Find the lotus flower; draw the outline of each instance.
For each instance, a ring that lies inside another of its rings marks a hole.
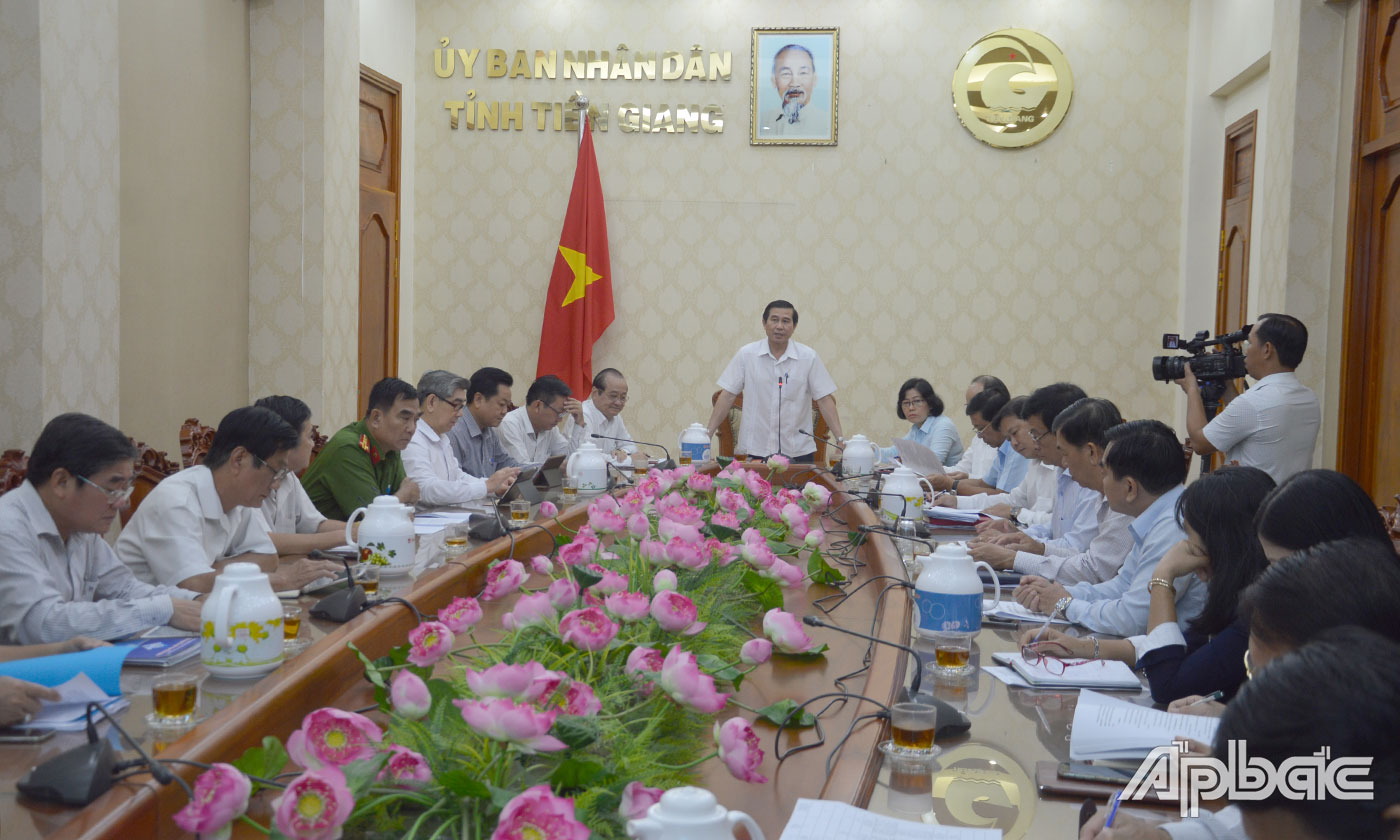
[[[657,530],[660,537],[669,543],[673,539],[679,538],[685,542],[694,544],[702,542],[702,536],[697,526],[680,522],[676,520],[663,517],[658,523]]]
[[[754,638],[743,644],[740,651],[740,660],[749,665],[760,665],[766,663],[771,657],[773,649],[773,643],[765,638]]]
[[[695,604],[690,598],[673,591],[661,590],[651,599],[650,614],[665,631],[693,635],[704,629],[705,623],[697,621],[698,612]],[[695,624],[699,624],[699,629],[693,629]]]
[[[695,656],[682,650],[679,645],[674,645],[665,659],[656,681],[663,690],[679,703],[703,713],[713,714],[724,708],[729,695],[716,692],[713,677],[701,671]]]
[[[664,792],[662,788],[653,788],[644,786],[638,781],[634,781],[627,784],[623,790],[619,807],[619,814],[626,820],[642,819],[647,816],[650,806],[657,803]]]
[[[713,490],[714,485],[714,481],[712,477],[708,475],[696,473],[687,477],[686,482],[690,490],[699,493],[707,493]]]
[[[274,801],[275,823],[280,833],[297,840],[334,840],[341,836],[341,828],[353,811],[354,801],[342,772],[336,766],[307,771],[292,781],[279,798]]]
[[[502,626],[509,630],[515,630],[534,625],[548,623],[557,617],[556,609],[551,600],[551,595],[545,591],[519,596],[511,612],[502,615]]]
[[[754,783],[765,783],[768,779],[757,772],[763,761],[764,753],[759,744],[759,739],[748,721],[739,716],[714,725],[714,735],[721,759],[735,777],[743,781]]]
[[[666,545],[667,556],[671,562],[692,569],[699,569],[708,564],[708,557],[702,552],[703,544],[686,542],[679,537],[673,537]]]
[[[417,789],[426,785],[432,778],[431,769],[422,755],[406,747],[393,743],[390,747],[390,757],[378,775],[376,781],[395,787],[410,789]]]
[[[570,578],[560,578],[551,583],[547,591],[547,595],[551,605],[558,610],[563,610],[571,607],[577,602],[580,592],[578,584]]]
[[[672,562],[668,553],[666,543],[657,540],[642,539],[639,550],[643,558],[653,565],[662,567],[670,565]]]
[[[803,629],[801,623],[794,615],[774,607],[766,613],[763,620],[763,629],[766,636],[771,640],[780,652],[792,654],[804,653],[814,648],[814,642]]]
[[[593,593],[601,597],[617,592],[626,591],[630,585],[629,577],[597,564],[590,564],[588,569],[596,574],[600,575],[601,579],[590,588]]]
[[[636,512],[627,517],[626,524],[628,534],[639,539],[644,538],[650,535],[650,520],[644,513]]]
[[[658,650],[648,647],[638,646],[633,649],[629,655],[624,667],[624,673],[638,681],[659,673],[664,663],[664,658]],[[649,694],[652,686],[648,686],[644,693]]]
[[[383,736],[382,730],[372,721],[360,714],[327,707],[313,711],[304,717],[301,727],[287,738],[287,751],[292,760],[304,768],[311,769],[327,766],[339,766],[355,761],[373,757]]]
[[[809,548],[815,548],[821,545],[825,538],[825,532],[819,528],[815,528],[807,532],[804,541]]]
[[[605,649],[617,635],[620,629],[619,625],[608,618],[602,610],[595,606],[571,611],[561,619],[559,627],[560,638],[565,642],[580,650],[595,651]]]
[[[710,521],[711,525],[726,528],[737,531],[740,529],[740,523],[737,517],[734,513],[722,510],[717,512],[712,515]]]
[[[678,523],[687,525],[698,526],[703,522],[703,515],[700,509],[686,502],[682,501],[681,503],[669,505],[661,514],[662,519],[669,519]]]
[[[571,566],[589,562],[598,548],[599,542],[590,529],[581,529],[570,543],[560,548],[558,558],[561,563]]]
[[[431,695],[427,686],[418,675],[407,669],[399,669],[390,681],[390,699],[393,710],[405,718],[420,719],[427,714],[431,706]]]
[[[566,715],[583,716],[592,716],[597,714],[602,708],[601,704],[592,688],[584,683],[576,681],[569,685],[564,694],[564,705],[563,710]]]
[[[193,787],[194,794],[190,802],[173,816],[174,822],[183,830],[210,838],[227,837],[233,821],[246,811],[251,792],[251,781],[240,771],[227,763],[215,763],[197,778]]]
[[[513,559],[499,560],[489,568],[486,575],[486,584],[479,598],[484,601],[490,601],[498,599],[517,591],[527,578],[527,574],[523,565],[518,561]]]
[[[530,560],[530,568],[534,573],[542,575],[549,575],[553,570],[553,561],[547,555],[535,555]]]
[[[756,497],[760,498],[764,498],[771,495],[771,484],[766,480],[759,476],[758,473],[752,470],[744,470],[742,478],[744,484],[747,490]]]
[[[433,665],[444,657],[451,649],[454,642],[454,635],[447,625],[436,621],[428,621],[419,625],[409,633],[410,651],[407,658],[411,664],[422,667]]]
[[[635,622],[646,616],[651,605],[650,599],[643,592],[626,591],[609,594],[604,599],[604,609],[611,615],[624,622]]]
[[[460,709],[464,722],[475,731],[491,739],[513,743],[528,752],[548,752],[566,749],[567,745],[547,733],[559,713],[558,709],[540,711],[527,704],[521,704],[507,698],[489,698],[482,700],[459,699],[451,701]]]
[[[622,532],[626,527],[626,522],[616,507],[615,500],[613,505],[605,505],[596,501],[588,507],[588,517],[590,526],[599,534],[610,534]],[[598,499],[611,499],[611,496],[602,496]]]
[[[551,501],[546,500],[539,503],[538,516],[541,518],[551,518],[557,516],[559,512],[558,507]]]
[[[736,511],[741,507],[747,507],[747,503],[744,498],[743,494],[735,490],[728,488],[721,488],[716,491],[716,500],[720,508],[732,512]]]
[[[758,571],[760,575],[774,580],[784,587],[789,587],[797,585],[806,577],[802,569],[775,556],[772,563]]]
[[[662,569],[656,573],[653,579],[653,589],[656,591],[669,590],[673,591],[677,589],[678,581],[676,574],[669,569]]]
[[[831,493],[827,488],[814,482],[809,482],[802,488],[802,494],[805,499],[813,504],[815,510],[819,511],[825,509],[829,504]]]
[[[534,660],[523,664],[497,664],[479,672],[469,669],[465,671],[466,680],[471,691],[479,696],[488,697],[507,697],[523,703],[533,702],[552,693],[567,677],[562,672],[549,670]]]
[[[489,840],[587,840],[590,833],[588,828],[576,819],[572,799],[555,796],[547,784],[541,784],[527,789],[509,801],[500,814],[497,825]]]
[[[477,600],[470,597],[456,597],[438,612],[438,620],[449,628],[454,634],[461,633],[470,629],[482,618],[483,612]]]
[[[760,506],[761,511],[770,520],[775,523],[782,524],[782,504],[777,498],[770,495],[764,498]]]

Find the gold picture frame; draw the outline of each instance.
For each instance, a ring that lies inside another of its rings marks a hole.
[[[802,145],[837,146],[839,61],[839,27],[752,28],[750,145]]]

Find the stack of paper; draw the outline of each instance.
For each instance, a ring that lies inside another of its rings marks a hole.
[[[1084,661],[1076,659],[1062,660],[1043,658],[1033,663],[1018,654],[1010,658],[1010,665],[1031,686],[1039,688],[1068,688],[1141,689],[1141,681],[1129,666],[1118,660],[1096,660]]]
[[[122,696],[109,696],[84,673],[80,673],[63,683],[53,687],[61,696],[60,701],[44,702],[40,710],[23,728],[31,729],[65,731],[80,731],[86,727],[86,709],[89,702],[99,702],[108,712],[113,714],[128,707],[130,702]],[[94,713],[94,721],[99,723],[102,719],[100,714]]]
[[[986,599],[983,602],[984,618],[1010,622],[1037,622],[1044,623],[1048,616],[1033,612],[1011,598],[1007,590],[1003,588],[1001,601],[995,609],[991,609],[993,601]],[[1066,619],[1054,618],[1052,624],[1072,624]]]
[[[971,828],[922,824],[877,814],[840,802],[800,798],[779,840],[1000,840],[1004,835],[1000,829]]]
[[[931,522],[942,522],[972,525],[977,523],[982,515],[979,511],[971,510],[962,510],[957,508],[935,505],[925,504],[922,509],[926,518]]]
[[[438,510],[416,514],[414,518],[415,534],[424,535],[436,533],[452,525],[468,523],[473,511],[465,510]],[[485,507],[480,507],[476,512],[490,511]]]
[[[1183,736],[1209,744],[1213,742],[1219,718],[1166,712],[1106,696],[1087,689],[1080,692],[1071,728],[1070,759],[1077,760],[1145,758],[1154,748],[1166,745]]]
[[[945,470],[937,455],[929,448],[917,442],[906,439],[895,439],[894,444],[901,463],[921,476],[945,474]]]

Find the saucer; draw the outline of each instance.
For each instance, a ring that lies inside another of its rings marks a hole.
[[[292,658],[302,653],[309,648],[312,642],[309,638],[300,638],[284,641],[283,652],[284,660]]]
[[[234,666],[221,666],[205,663],[204,667],[213,676],[226,679],[246,679],[260,677],[276,669],[281,665],[283,661],[280,657],[277,661],[256,665]]]
[[[904,747],[896,745],[893,740],[884,740],[878,747],[895,770],[919,771],[930,770],[937,766],[937,757],[942,753],[942,748],[936,745],[926,749],[917,749]]]
[[[150,730],[163,736],[181,736],[209,718],[207,714],[200,714],[197,709],[195,714],[188,720],[172,720],[159,716],[154,712],[148,713],[144,718],[145,722]]]

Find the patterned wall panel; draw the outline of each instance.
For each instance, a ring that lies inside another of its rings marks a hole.
[[[119,171],[117,29],[117,0],[40,3],[41,186],[43,197],[41,214],[43,291],[42,314],[43,385],[41,418],[67,411],[82,410],[113,422],[118,422],[119,340]]]
[[[1176,330],[1187,2],[1046,4],[1024,0],[878,3],[744,1],[693,3],[424,0],[418,7],[415,364],[468,370],[485,363],[506,367],[527,383],[534,371],[542,305],[576,157],[571,136],[536,129],[527,105],[524,131],[451,131],[442,102],[476,90],[478,100],[564,101],[575,88],[612,107],[613,125],[595,138],[608,216],[617,320],[595,349],[596,362],[620,367],[631,378],[630,428],[639,436],[670,441],[683,424],[707,417],[713,382],[737,346],[760,337],[760,309],[769,298],[789,297],[802,313],[796,337],[821,352],[836,379],[845,429],[887,438],[908,428],[893,415],[893,392],[906,375],[927,375],[960,416],[962,386],[974,373],[996,372],[1019,391],[1067,377],[1118,401],[1128,415],[1171,417],[1174,390],[1151,381],[1148,365],[1159,333]],[[1068,56],[1077,82],[1074,103],[1058,133],[1034,148],[1008,153],[983,146],[962,129],[949,103],[949,79],[961,53],[980,36],[1008,25],[1035,29],[1055,41]],[[839,147],[831,148],[750,147],[747,142],[750,26],[841,26]],[[614,49],[620,41],[635,50],[731,49],[734,73],[730,82],[484,79],[484,49]],[[615,123],[621,103],[724,105],[723,134],[623,134]],[[434,75],[432,50],[445,35],[455,47],[483,50],[476,79]]]
[[[333,0],[324,5],[325,103],[323,182],[325,207],[323,332],[324,338],[323,378],[325,397],[325,416],[333,428],[357,417],[358,324],[359,112],[359,0]]]

